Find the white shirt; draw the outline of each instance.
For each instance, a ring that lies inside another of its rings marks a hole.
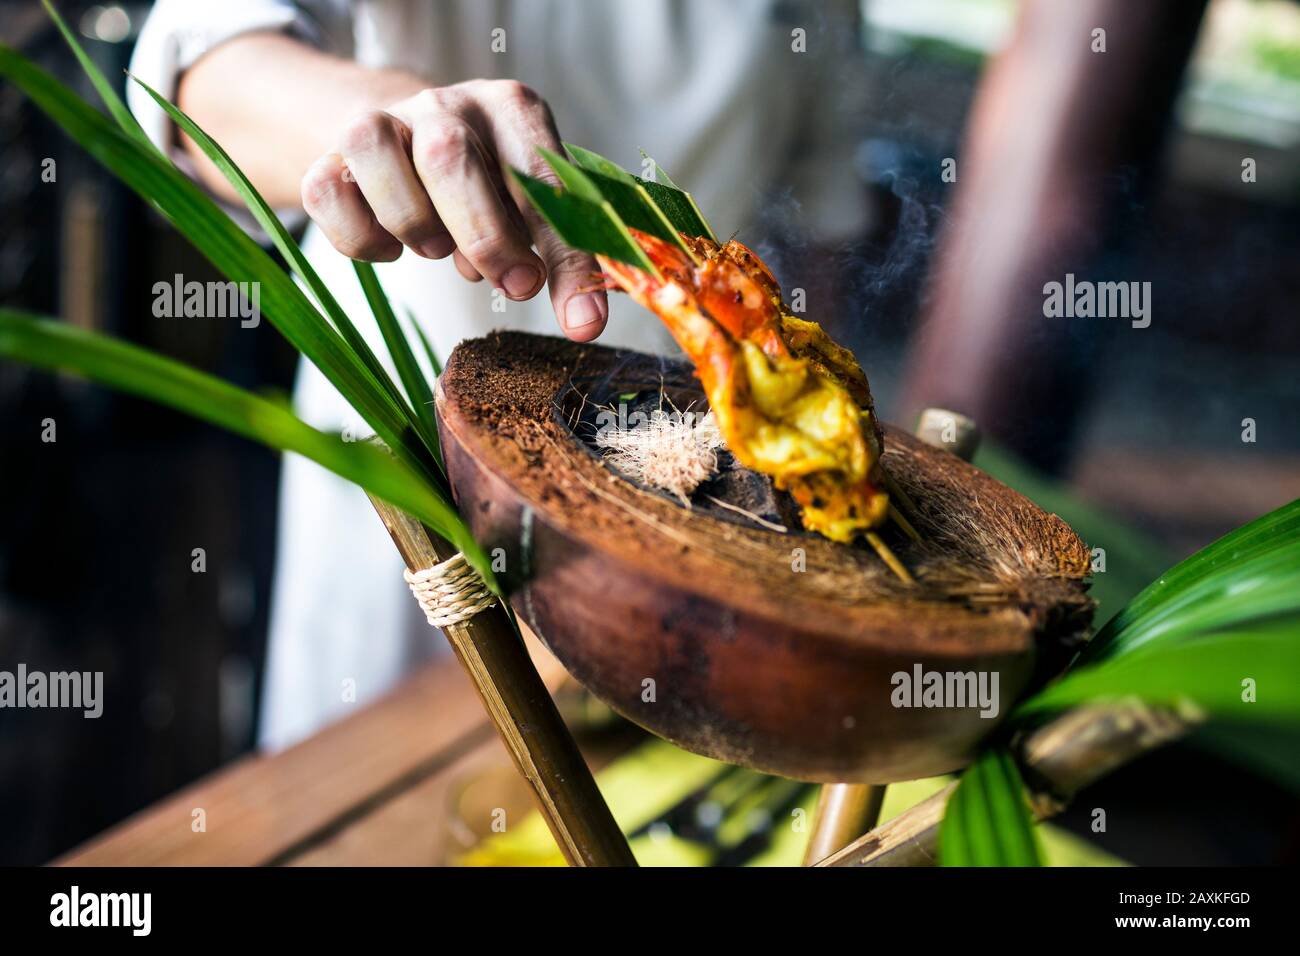
[[[856,49],[857,10],[852,0],[550,0],[304,0],[158,0],[131,59],[132,72],[173,100],[179,74],[214,46],[249,31],[281,30],[369,66],[415,69],[439,86],[474,78],[515,78],[535,88],[550,104],[563,137],[639,171],[642,147],[681,185],[692,192],[718,234],[747,236],[762,202],[776,193],[793,201],[800,228],[810,237],[834,242],[860,231],[866,216],[853,164],[852,98],[863,90],[847,52]],[[401,562],[361,490],[292,454],[285,458],[276,571],[260,739],[264,747],[281,748],[388,688],[410,664],[443,645],[419,615],[401,577]],[[408,254],[377,271],[398,311],[413,314],[444,359],[460,340],[502,327],[559,334],[547,294],[526,303],[493,300],[488,283],[465,283],[448,260],[433,262]],[[386,354],[348,261],[312,226],[304,236],[303,250],[380,356]],[[610,322],[601,343],[664,353],[674,347],[659,322],[622,296],[610,295]],[[312,425],[335,432],[356,417],[314,366],[302,363],[295,391],[296,411]],[[130,103],[151,138],[188,167],[164,113],[135,88]]]

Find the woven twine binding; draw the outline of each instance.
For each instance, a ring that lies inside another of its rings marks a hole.
[[[430,626],[443,627],[464,622],[494,603],[496,598],[488,589],[481,577],[468,563],[462,553],[458,553],[433,567],[413,572],[407,569],[402,573],[410,589],[423,610]]]

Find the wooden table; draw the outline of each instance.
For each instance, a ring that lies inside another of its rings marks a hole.
[[[147,808],[54,861],[56,865],[108,866],[244,865],[439,865],[464,848],[455,844],[446,820],[452,805],[453,789],[480,769],[510,766],[510,759],[492,727],[469,680],[455,659],[448,656],[409,678],[386,697],[333,724],[303,742],[276,755],[248,755]],[[547,686],[553,691],[567,678],[562,666],[529,634],[528,646]],[[206,831],[192,830],[195,808],[205,811]]]

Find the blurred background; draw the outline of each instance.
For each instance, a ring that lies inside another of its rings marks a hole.
[[[981,279],[959,278],[962,238],[949,229],[962,182],[997,183],[997,142],[973,157],[968,121],[992,57],[1012,45],[1019,6],[1011,0],[864,0],[861,57],[869,78],[855,169],[873,210],[869,234],[819,260],[836,297],[832,316],[815,315],[858,354],[885,417],[906,424],[917,403],[962,405],[964,382],[990,442],[978,461],[1108,545],[1108,573],[1098,576],[1099,620],[1168,565],[1255,516],[1300,496],[1300,4],[1283,0],[1191,1],[1152,29],[1160,42],[1115,53],[1155,61],[1160,81],[1131,84],[1124,99],[1103,82],[1081,85],[1069,115],[1039,115],[998,88],[1027,129],[1076,124],[1111,132],[1102,165],[1079,173],[1094,209],[1063,242],[1087,276],[1152,282],[1153,324],[1140,332],[1121,320],[1094,320],[1037,338],[1012,322],[995,332],[953,289]],[[0,668],[103,670],[104,716],[90,722],[71,712],[0,711],[0,864],[41,863],[250,749],[254,736],[276,528],[277,456],[173,413],[69,379],[0,362]],[[158,276],[218,277],[170,228],[48,123],[15,89],[0,85],[0,304],[50,314],[157,349],[247,387],[285,392],[292,386],[296,355],[272,330],[235,336],[234,324],[154,318],[151,287]],[[1105,783],[1148,822],[1108,849],[1133,863],[1265,862],[1296,858],[1300,832],[1291,792],[1197,749],[1174,747]],[[59,6],[109,77],[121,77],[149,5],[70,2]],[[90,90],[37,2],[0,1],[0,38],[87,95]],[[963,379],[959,351],[972,324],[1007,345],[1033,390],[1021,393],[1014,369]],[[777,269],[803,255],[791,199],[777,193],[755,244]],[[1016,39],[1039,71],[1057,68],[1031,28]],[[1177,814],[1203,821],[1194,840],[1166,825]],[[57,442],[40,445],[33,438],[47,417],[57,421]],[[1212,807],[1203,800],[1206,772],[1222,777]],[[39,176],[46,158],[57,162],[57,189]],[[961,172],[955,185],[936,174],[950,157]],[[205,548],[207,573],[191,574],[191,552]],[[1256,421],[1257,441],[1241,441],[1245,418]],[[1243,158],[1254,159],[1254,178],[1243,181]],[[1016,80],[1013,52],[1002,86]],[[1085,833],[1086,815],[1063,823]]]

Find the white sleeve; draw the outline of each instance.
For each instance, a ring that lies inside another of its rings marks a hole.
[[[238,36],[253,32],[275,31],[288,33],[321,49],[349,57],[352,52],[352,3],[344,0],[156,0],[133,50],[130,67],[132,73],[174,103],[180,75],[209,51]],[[150,139],[186,172],[193,176],[193,165],[174,138],[172,121],[137,83],[127,82],[127,102]],[[243,224],[252,224],[242,209],[226,206]],[[302,217],[299,210],[285,210],[281,216],[287,221]]]
[[[810,16],[818,29],[808,31],[809,52],[799,58],[803,100],[808,106],[787,174],[794,195],[800,203],[802,216],[814,238],[830,244],[850,239],[864,232],[870,217],[868,202],[857,166],[857,149],[861,137],[867,84],[861,44],[861,17],[857,2],[837,0],[814,4]]]

